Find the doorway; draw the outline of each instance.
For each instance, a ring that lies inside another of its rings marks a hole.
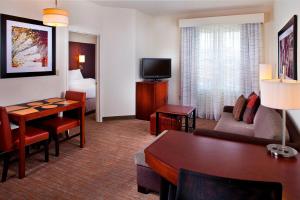
[[[86,115],[91,115],[95,116],[94,118],[97,122],[101,122],[100,105],[100,99],[99,76],[100,69],[99,64],[99,53],[100,39],[99,35],[74,31],[70,30],[68,35],[69,57],[68,61],[67,86],[69,90],[77,91],[86,93]]]

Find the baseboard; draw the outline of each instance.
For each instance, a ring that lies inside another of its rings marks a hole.
[[[107,117],[103,117],[103,121],[119,120],[132,119],[136,119],[136,116],[134,115],[130,115],[126,116],[115,116]]]

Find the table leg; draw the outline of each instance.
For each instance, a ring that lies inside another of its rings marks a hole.
[[[159,117],[159,112],[156,112],[156,136],[160,135],[159,134],[159,120],[160,122]]]
[[[81,109],[80,115],[81,113],[80,122],[80,148],[83,148],[85,143],[85,110],[83,106]]]
[[[189,122],[188,118],[189,118],[187,114],[185,117],[185,132],[188,132],[189,127],[188,120]]]
[[[194,109],[193,112],[193,130],[195,130],[196,126],[196,109]]]
[[[169,187],[170,185],[168,181],[162,177],[161,176],[161,180],[160,193],[160,200],[168,200],[169,196]]]
[[[19,152],[18,151],[19,157],[19,178],[21,179],[25,177],[25,138],[26,126],[25,119],[24,121],[23,119],[19,121]]]

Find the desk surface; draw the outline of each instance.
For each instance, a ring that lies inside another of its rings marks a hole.
[[[300,159],[299,155],[292,159],[283,158],[275,159],[268,154],[264,146],[235,142],[200,136],[197,136],[176,131],[169,131],[145,150],[145,158],[147,163],[153,170],[172,183],[176,185],[178,177],[178,172],[180,168],[184,168],[206,174],[224,177],[248,180],[267,181],[282,182],[284,190],[284,197],[290,200],[300,199]]]
[[[196,108],[191,106],[187,106],[175,105],[174,105],[169,104],[165,105],[157,109],[156,112],[164,113],[169,114],[184,115],[188,115],[194,111],[195,109]]]

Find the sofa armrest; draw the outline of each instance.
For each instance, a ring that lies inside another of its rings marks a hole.
[[[235,107],[231,106],[224,106],[223,111],[224,112],[232,113],[233,112],[233,108]]]
[[[233,141],[253,144],[262,145],[267,146],[265,145],[276,143],[274,144],[279,144],[282,142],[281,141],[269,139],[254,137],[242,135],[231,133],[224,132],[212,130],[204,129],[196,129],[193,134],[195,135],[211,137],[219,139],[221,139]],[[287,145],[294,148],[298,150],[300,150],[300,144],[297,142],[288,142]]]

